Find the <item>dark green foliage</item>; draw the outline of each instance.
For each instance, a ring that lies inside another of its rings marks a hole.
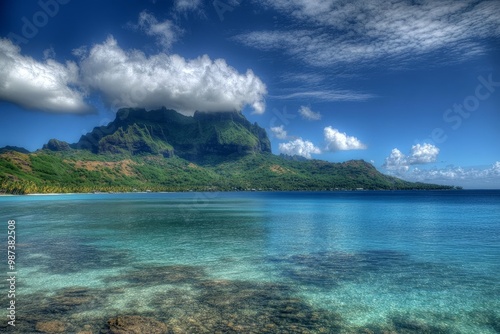
[[[133,155],[150,154],[161,154],[166,157],[178,156],[188,160],[201,163],[215,159],[222,159],[230,155],[242,156],[248,154],[260,152],[270,152],[270,142],[265,131],[256,124],[252,125],[244,116],[237,112],[217,113],[202,113],[198,112],[192,117],[184,116],[172,110],[163,109],[150,111],[129,108],[131,109],[120,109],[115,120],[106,126],[98,127],[88,134],[82,137],[78,143],[74,144],[73,148],[89,150],[94,153],[104,154],[109,153],[129,153]]]
[[[121,153],[125,153],[129,152],[135,155],[140,154],[162,154],[166,156],[171,156],[173,153],[173,147],[164,141],[154,139],[147,126],[142,126],[137,124],[133,124],[125,129],[121,126],[118,130],[112,134],[104,137],[98,142],[98,151],[102,153],[110,153],[114,154]]]
[[[66,142],[57,140],[58,139],[50,139],[48,143],[43,146],[43,149],[45,149],[53,151],[66,151],[71,150],[71,149],[70,145]]]
[[[75,150],[68,152],[57,152],[43,151],[28,155],[17,153],[16,159],[4,154],[0,155],[0,192],[7,193],[89,192],[98,191],[189,191],[276,190],[351,190],[359,188],[368,189],[449,189],[453,187],[408,182],[381,174],[371,165],[363,161],[350,161],[343,163],[330,163],[318,160],[308,161],[289,161],[269,153],[248,155],[238,159],[231,159],[212,165],[198,165],[180,158],[165,158],[160,155],[98,155],[79,150]],[[20,161],[26,161],[24,168]]]
[[[13,146],[7,146],[0,148],[0,154],[3,153],[11,151],[22,153],[26,153],[24,154],[31,153],[26,149],[21,147]]]

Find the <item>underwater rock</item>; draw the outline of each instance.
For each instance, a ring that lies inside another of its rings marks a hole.
[[[201,293],[198,299],[198,303],[206,306],[211,310],[210,315],[212,319],[211,323],[204,322],[212,332],[219,331],[223,333],[320,333],[327,328],[330,333],[338,332],[342,320],[338,314],[321,310],[315,310],[303,300],[291,296],[290,288],[286,285],[267,283],[256,283],[240,281],[220,281],[207,281],[200,284]]]
[[[446,334],[457,333],[445,325],[412,317],[407,315],[400,315],[394,315],[387,318],[388,322],[386,323],[376,323],[368,324],[356,329],[353,333],[362,334]]]
[[[66,328],[66,327],[63,322],[57,320],[54,320],[50,321],[38,322],[36,325],[36,330],[43,333],[61,333],[65,332]]]
[[[349,253],[336,251],[332,252],[323,252],[304,254],[300,254],[282,257],[270,258],[269,261],[281,267],[283,276],[304,285],[312,286],[329,289],[334,288],[346,282],[359,282],[365,277],[367,273],[386,273],[399,272],[400,268],[405,267],[414,266],[415,264],[407,254],[389,250],[371,250],[363,252]]]
[[[121,251],[110,249],[103,251],[95,246],[87,244],[87,239],[74,237],[69,240],[61,240],[56,238],[42,239],[35,239],[32,245],[27,245],[25,252],[39,253],[40,251],[37,245],[43,244],[43,261],[38,257],[27,257],[24,265],[40,267],[40,270],[51,275],[57,274],[64,275],[82,273],[88,270],[98,270],[104,268],[111,268],[124,266],[131,262],[128,251]],[[91,257],[87,254],[94,254]]]
[[[441,326],[428,323],[423,320],[410,318],[403,316],[396,316],[392,318],[392,322],[397,332],[405,334],[408,333],[422,333],[422,334],[426,333],[430,334],[435,333],[445,334],[450,332],[449,330]]]
[[[93,290],[80,287],[73,287],[60,290],[56,295],[48,297],[44,303],[39,306],[42,312],[53,315],[58,314],[65,314],[69,312],[74,312],[76,309],[81,307],[88,308],[97,306],[96,304],[99,300],[97,290]]]
[[[85,304],[91,302],[95,298],[91,291],[86,288],[69,288],[63,290],[53,298],[53,302],[66,306],[71,306],[69,307]]]
[[[82,329],[81,329],[77,332],[75,333],[78,334],[92,334],[95,332],[91,329],[93,328],[91,325],[87,324],[85,325],[84,325]]]
[[[150,317],[134,316],[120,316],[108,320],[107,325],[109,329],[107,333],[112,334],[163,334],[167,333],[167,325],[155,319]]]
[[[195,266],[179,265],[172,265],[170,266],[159,266],[157,267],[151,266],[128,271],[121,275],[109,278],[107,281],[112,282],[121,281],[125,281],[131,284],[143,286],[146,285],[151,286],[151,285],[174,284],[191,284],[196,283],[206,275],[203,268]]]

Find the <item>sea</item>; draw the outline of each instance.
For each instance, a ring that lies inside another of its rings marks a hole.
[[[0,333],[118,333],[119,329],[135,333],[359,333],[500,333],[500,190],[462,190],[458,191],[349,191],[327,192],[215,192],[45,195],[0,197],[1,241],[0,270]]]

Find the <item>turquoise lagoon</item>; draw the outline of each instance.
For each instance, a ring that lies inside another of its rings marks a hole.
[[[500,333],[500,191],[465,190],[461,191],[329,192],[173,193],[100,194],[35,196],[5,196],[0,198],[3,239],[1,272],[7,279],[7,220],[16,220],[16,327],[7,325],[8,289],[6,280],[0,300],[2,307],[1,332],[30,333],[44,328],[40,324],[55,321],[69,333],[87,330],[94,333],[106,332],[108,318],[135,315],[165,323],[170,333]]]

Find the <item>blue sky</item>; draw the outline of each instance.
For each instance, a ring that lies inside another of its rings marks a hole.
[[[150,109],[165,106],[189,115],[198,110],[220,112],[240,109],[248,119],[267,129],[275,153],[293,154],[336,162],[352,159],[363,159],[373,163],[380,171],[409,180],[459,185],[469,188],[500,188],[500,1],[366,1],[312,0],[117,1],[41,0],[37,1],[3,1],[0,7],[0,146],[13,145],[36,151],[52,137],[72,143],[95,126],[110,123],[119,107],[138,106]]]

